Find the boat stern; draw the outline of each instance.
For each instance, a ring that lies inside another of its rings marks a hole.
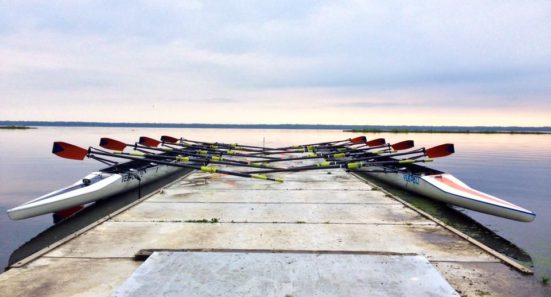
[[[522,222],[532,222],[535,218],[536,214],[531,211],[507,201],[474,189],[470,187],[452,175],[450,174],[423,175],[421,178],[434,188],[429,190],[436,193],[432,194],[442,196],[439,200],[465,208]]]

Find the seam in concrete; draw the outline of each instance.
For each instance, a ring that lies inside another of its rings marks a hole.
[[[100,257],[68,256],[42,256],[41,259],[54,259],[58,260],[62,259],[101,260],[136,260],[136,255],[140,254],[143,251],[152,251],[148,256],[154,252],[216,252],[239,253],[280,253],[323,254],[342,254],[365,255],[393,255],[400,256],[423,255],[418,253],[403,253],[395,252],[373,251],[359,251],[337,250],[323,250],[319,251],[315,250],[282,250],[260,249],[248,250],[250,249],[146,249],[138,251],[133,257]],[[427,258],[430,263],[453,263],[462,264],[466,263],[471,264],[499,264],[503,263],[499,259],[483,261],[463,260],[443,260]]]
[[[353,191],[358,192],[369,192],[373,190],[346,189],[320,189],[300,188],[287,188],[278,190],[279,191],[283,190],[292,191],[323,191],[325,192],[330,191],[349,192]],[[222,188],[218,189],[200,190],[188,191],[185,193],[202,193],[209,192],[230,191],[274,191],[274,189],[237,189]]]
[[[394,202],[354,202],[350,203],[334,202],[260,202],[252,201],[242,202],[238,202],[206,201],[202,202],[184,201],[145,201],[144,204],[154,203],[167,204],[173,203],[182,204],[263,204],[278,205],[283,204],[300,205],[304,204],[305,205],[326,205],[324,204],[331,205],[385,205],[383,206],[392,205],[401,205],[400,203]]]
[[[204,189],[198,190],[194,189],[178,190],[168,188],[164,190],[168,192],[175,191],[183,193],[190,193],[213,192],[219,192],[220,190],[227,191],[264,191],[269,192],[267,191],[279,192],[282,190],[290,190],[295,191],[293,190],[308,191],[319,191],[336,192],[340,192],[344,191],[349,192],[370,192],[374,190],[370,189],[345,189],[337,188],[321,189],[311,188],[313,189],[307,188],[294,188],[276,189],[270,188],[272,189],[260,189],[248,188],[238,189],[234,188],[220,189]]]
[[[199,222],[180,220],[116,220],[114,219],[110,222],[117,223],[168,223],[195,224],[285,224],[308,225],[368,225],[383,226],[390,225],[394,226],[398,225],[411,226],[437,226],[437,224],[433,222],[423,223],[413,223],[415,222],[407,223],[394,223],[390,222],[386,223],[346,223],[318,222],[303,222],[299,221],[289,222],[281,222],[273,221],[275,222],[263,221],[221,221],[213,222],[207,221],[203,222]]]
[[[343,250],[295,250],[273,249],[142,249],[137,252],[134,257],[134,260],[139,261],[143,261],[155,252],[201,252],[224,253],[280,253],[303,254],[336,254],[359,255],[376,255],[399,256],[417,256],[417,253],[399,253],[393,252],[371,251],[365,251],[361,250],[357,251]]]
[[[470,261],[451,260],[429,260],[429,262],[434,263],[456,263],[460,264],[464,263],[481,264],[500,264],[503,262],[498,259],[499,260],[491,261],[476,261],[468,260]]]
[[[19,268],[24,266],[32,262],[47,253],[60,246],[105,222],[117,215],[138,204],[156,194],[164,188],[180,181],[188,176],[195,171],[190,171],[190,172],[170,183],[133,202],[108,215],[73,233],[59,240],[53,244],[46,247],[23,259],[13,264],[8,267],[9,269],[14,268]]]
[[[94,260],[98,259],[105,260],[113,259],[115,260],[120,259],[124,260],[124,259],[128,260],[132,260],[135,258],[133,257],[91,257],[73,256],[43,256],[40,258],[55,259],[77,259],[90,260]]]
[[[396,200],[423,216],[462,238],[486,252],[502,261],[504,263],[524,274],[535,274],[532,270],[518,263],[512,259],[500,253],[477,240],[460,231],[459,230],[448,225],[442,221],[436,218],[422,210],[419,209],[414,206],[382,188],[379,188],[380,191],[385,193],[389,195],[388,197]],[[350,171],[350,173],[371,186],[376,186],[370,182],[370,181],[356,173]]]

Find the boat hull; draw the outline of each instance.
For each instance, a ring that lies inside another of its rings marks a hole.
[[[91,173],[82,179],[69,186],[37,198],[7,211],[8,216],[13,220],[19,220],[59,211],[104,199],[123,192],[134,189],[142,185],[179,171],[186,170],[178,167],[163,165],[156,165],[122,173],[106,172],[100,171]]]
[[[383,168],[371,168],[358,171],[359,173],[382,181],[389,184],[423,196],[449,204],[484,213],[509,219],[524,222],[532,222],[535,218],[535,213],[516,205],[491,195],[475,190],[451,175],[433,170],[430,174],[413,173],[409,171],[393,170],[386,170]]]

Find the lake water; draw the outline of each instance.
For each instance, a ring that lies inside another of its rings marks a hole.
[[[71,184],[90,172],[104,166],[93,160],[75,161],[62,159],[51,154],[52,141],[65,141],[84,147],[98,144],[100,137],[110,137],[130,143],[135,141],[140,136],[159,138],[162,134],[204,141],[235,142],[253,145],[277,146],[343,139],[365,134],[368,138],[384,137],[392,143],[408,139],[415,140],[416,145],[429,147],[448,142],[455,144],[456,154],[436,160],[430,167],[451,173],[474,188],[503,198],[538,213],[533,223],[522,223],[467,211],[468,215],[528,252],[532,256],[537,276],[551,275],[551,233],[548,229],[551,223],[551,135],[452,134],[403,134],[383,133],[369,134],[347,133],[335,130],[267,130],[245,129],[193,129],[119,128],[42,127],[31,130],[0,130],[0,266],[5,267],[12,251],[52,224],[51,216],[47,215],[21,221],[10,221],[6,214],[6,210],[51,191]]]

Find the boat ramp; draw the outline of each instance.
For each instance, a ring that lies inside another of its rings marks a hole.
[[[337,296],[544,296],[544,289],[526,269],[482,244],[422,212],[410,207],[407,203],[353,174],[341,170],[283,173],[284,183],[244,179],[225,175],[194,172],[137,201],[52,245],[12,265],[9,270],[0,275],[0,296]]]

